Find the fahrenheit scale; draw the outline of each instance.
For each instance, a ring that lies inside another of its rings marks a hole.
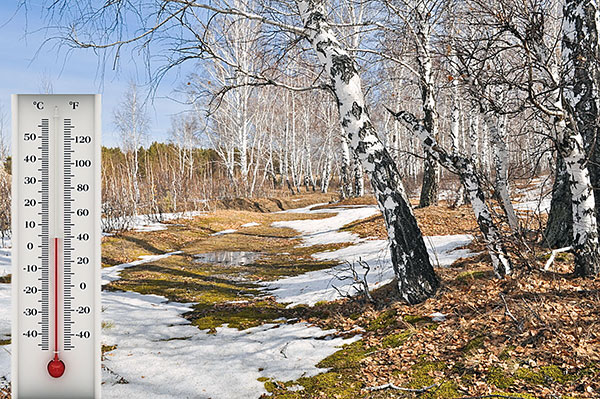
[[[100,95],[12,95],[12,166],[13,170],[12,197],[12,227],[13,235],[12,268],[13,312],[12,335],[12,398],[100,398],[100,192]]]

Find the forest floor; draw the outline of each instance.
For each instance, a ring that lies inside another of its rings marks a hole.
[[[277,213],[242,210],[217,210],[192,218],[166,222],[157,229],[127,232],[103,238],[103,338],[104,397],[154,397],[251,398],[262,394],[277,398],[454,398],[495,396],[533,398],[599,397],[600,383],[598,282],[571,277],[572,260],[569,255],[559,255],[550,272],[538,271],[547,257],[542,249],[511,277],[500,281],[492,276],[489,258],[484,254],[469,207],[451,209],[443,205],[415,210],[442,285],[435,297],[414,307],[400,303],[393,290],[382,219],[371,197]],[[352,280],[338,280],[352,265],[362,278],[357,258],[367,261],[372,269],[367,277],[375,302],[370,304],[363,296],[339,298],[356,287]],[[0,376],[6,375],[7,361],[0,346]],[[391,382],[402,389],[369,390]],[[316,196],[297,202],[300,207],[319,200]],[[0,284],[0,303],[4,305],[2,294],[9,284]],[[0,330],[8,322],[0,313]],[[172,366],[176,374],[161,371]]]

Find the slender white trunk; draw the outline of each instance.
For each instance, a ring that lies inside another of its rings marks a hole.
[[[490,138],[490,143],[492,147],[495,171],[495,186],[496,194],[500,202],[508,221],[511,230],[516,233],[520,231],[519,223],[512,204],[509,193],[508,176],[508,163],[509,159],[508,149],[506,141],[506,116],[494,117],[491,112],[487,112],[484,120],[489,132]]]
[[[341,169],[341,186],[342,198],[349,198],[352,194],[352,186],[350,178],[350,152],[347,139],[342,130],[341,143],[342,152]]]
[[[470,153],[471,157],[474,161],[476,166],[480,169],[481,163],[481,158],[479,152],[479,111],[477,107],[476,109],[472,109],[469,113],[469,130],[468,128],[469,135]]]
[[[332,163],[333,158],[332,157],[331,138],[331,134],[328,134],[327,141],[326,152],[327,152],[322,175],[321,188],[321,192],[325,193],[328,192],[330,180],[331,179]]]
[[[437,131],[438,127],[436,103],[434,95],[435,89],[433,75],[433,69],[430,45],[431,31],[432,27],[430,21],[431,16],[430,11],[426,7],[426,3],[421,0],[417,0],[417,4],[415,8],[416,28],[416,40],[417,60],[422,102],[422,106],[424,114],[424,126],[433,137],[437,139]],[[438,190],[439,168],[438,163],[430,158],[426,151],[426,158],[424,162],[423,180],[419,206],[424,207],[437,204],[438,198]]]
[[[355,154],[353,165],[354,190],[354,196],[359,197],[364,196],[364,173],[362,165],[360,161]]]
[[[460,128],[459,124],[460,118],[459,95],[458,84],[458,80],[453,77],[452,82],[452,108],[450,122],[450,127],[451,149],[452,153],[458,154],[460,152],[459,143]]]

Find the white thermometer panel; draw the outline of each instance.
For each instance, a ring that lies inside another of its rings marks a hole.
[[[100,238],[101,187],[100,182],[100,95],[12,95],[13,136],[12,145],[13,192],[12,215],[13,244],[12,261],[13,318],[12,331],[12,398],[100,398]]]

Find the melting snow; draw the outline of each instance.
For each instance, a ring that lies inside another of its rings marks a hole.
[[[193,304],[168,302],[165,297],[127,292],[104,292],[102,293],[104,329],[102,343],[118,345],[117,349],[107,353],[103,375],[103,398],[168,398],[179,397],[236,399],[257,397],[266,392],[262,383],[256,380],[261,377],[285,380],[314,375],[322,371],[313,365],[336,351],[340,345],[357,340],[359,336],[348,339],[333,338],[330,332],[302,323],[277,325],[269,324],[242,331],[225,327],[217,328],[216,334],[208,334],[191,325],[181,314],[191,310]],[[331,213],[333,217],[317,220],[301,220],[276,223],[282,227],[291,227],[299,231],[307,246],[337,242],[354,242],[352,246],[335,251],[316,254],[316,259],[334,259],[351,262],[361,259],[370,263],[372,268],[369,277],[371,289],[391,279],[392,271],[386,240],[363,241],[353,233],[336,231],[348,223],[374,215],[379,212],[376,207],[367,206],[310,211],[310,207],[293,210],[293,213]],[[328,270],[316,271],[266,284],[281,302],[304,303],[313,304],[318,301],[334,299],[338,294],[330,285],[335,281],[333,274],[340,271],[341,266]],[[455,249],[470,242],[472,236],[429,237],[426,241],[431,254],[436,253],[433,260],[443,266],[450,264],[457,258],[468,255],[468,251]],[[172,252],[167,254],[146,256],[136,261],[103,269],[103,283],[118,280],[120,271],[125,268],[162,259],[179,252]],[[10,329],[10,285],[0,283],[0,334],[8,334]],[[0,348],[0,376],[10,380],[9,345]],[[9,270],[9,251],[0,252],[0,270]],[[215,234],[226,234],[234,231],[226,230]],[[129,382],[123,385],[121,378]]]
[[[353,264],[360,277],[365,273],[357,262],[361,260],[368,263],[371,269],[367,276],[369,287],[373,289],[390,282],[394,276],[387,240],[361,240],[353,233],[336,231],[346,224],[380,213],[376,206],[364,206],[359,208],[334,208],[323,210],[312,210],[304,207],[304,213],[336,213],[334,217],[317,220],[301,220],[274,222],[275,226],[294,228],[302,233],[300,237],[306,242],[302,245],[309,245],[348,242],[355,242],[356,244],[334,251],[317,253],[312,256],[319,260],[336,260]],[[309,272],[301,275],[263,283],[265,290],[276,297],[278,302],[289,303],[288,307],[304,304],[313,305],[320,301],[328,301],[340,298],[340,291],[345,294],[354,294],[353,282],[349,277],[353,274],[346,263],[332,268]],[[434,236],[424,237],[432,263],[437,266],[448,266],[458,259],[473,254],[468,249],[457,249],[468,244],[474,239],[471,235],[452,235],[448,236]]]
[[[349,339],[336,338],[326,339],[314,339],[327,336],[329,332],[301,323],[290,325],[279,325],[269,324],[242,331],[226,327],[217,328],[216,334],[208,334],[191,325],[180,315],[190,310],[190,304],[167,303],[163,297],[125,292],[123,293],[103,293],[104,321],[113,321],[114,327],[104,330],[103,343],[119,345],[117,349],[109,353],[104,364],[110,371],[104,371],[103,398],[212,398],[235,399],[256,398],[266,392],[262,383],[256,380],[261,377],[274,378],[278,380],[292,380],[304,376],[315,375],[323,371],[313,365],[338,350],[337,346],[360,339],[356,337]],[[129,384],[115,384],[115,374],[127,380]]]
[[[0,277],[11,273],[11,245],[9,240],[5,244],[6,248],[0,248]]]
[[[341,345],[359,340],[359,335],[348,339],[332,337],[333,330],[325,331],[305,323],[298,323],[291,325],[269,324],[242,331],[226,327],[218,327],[216,334],[206,334],[181,316],[192,309],[193,304],[169,302],[163,296],[139,294],[132,292],[102,292],[103,321],[102,342],[108,345],[117,345],[117,349],[107,353],[103,362],[103,398],[190,398],[237,399],[256,398],[267,392],[258,378],[263,377],[281,380],[292,380],[326,371],[313,365],[337,351]],[[140,260],[102,269],[102,284],[119,279],[119,272],[128,267],[159,260],[181,252],[177,251],[160,255],[143,256]],[[10,284],[0,284],[0,338],[10,334]],[[0,346],[0,387],[6,381],[10,381],[10,345]],[[0,258],[0,266],[10,271],[10,259],[7,251]]]
[[[260,224],[261,223],[253,222],[249,222],[251,223],[247,223],[240,226],[243,227],[250,227],[259,226]]]
[[[238,230],[234,229],[227,229],[225,230],[224,230],[211,234],[211,236],[217,236],[234,233],[235,232]]]
[[[446,321],[446,316],[448,316],[444,314],[439,312],[435,312],[429,315],[429,317],[431,317],[433,322],[442,322]]]
[[[334,214],[332,217],[321,219],[298,220],[274,222],[272,225],[276,227],[285,227],[294,229],[301,233],[300,237],[304,240],[303,246],[308,246],[324,244],[351,242],[356,242],[360,241],[359,237],[355,234],[350,232],[343,232],[337,231],[342,227],[354,221],[362,219],[378,214],[380,210],[375,206],[362,206],[364,207],[340,208],[332,208],[315,210],[311,210],[312,207],[297,209],[295,213],[324,214]]]

